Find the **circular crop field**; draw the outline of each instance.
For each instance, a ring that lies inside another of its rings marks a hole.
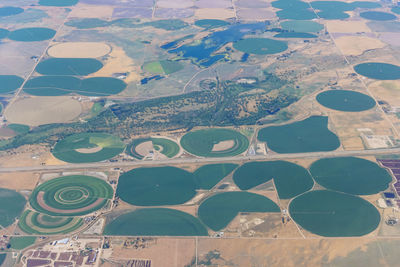
[[[370,20],[379,21],[384,21],[395,20],[397,17],[394,15],[390,13],[385,12],[373,11],[366,11],[368,12],[364,12],[360,13],[360,17]]]
[[[72,6],[78,3],[79,0],[39,0],[39,5],[44,6],[60,6],[58,7],[67,6]]]
[[[0,8],[0,17],[3,17],[15,15],[22,13],[25,10],[19,7],[5,6]]]
[[[15,41],[27,42],[31,42],[48,40],[52,38],[53,38],[56,33],[56,31],[52,29],[48,28],[23,28],[10,32],[8,38]]]
[[[322,105],[328,108],[341,111],[352,112],[358,112],[367,110],[373,108],[376,104],[373,98],[369,96],[355,91],[343,90],[330,90],[319,93],[315,99]]]
[[[234,48],[245,53],[262,55],[269,54],[273,54],[282,52],[288,49],[288,46],[286,42],[271,39],[263,38],[246,38],[248,39],[243,39],[233,44]]]
[[[204,236],[208,235],[207,229],[204,226],[197,218],[187,213],[173,209],[159,208],[150,208],[148,209],[139,209],[132,212],[121,215],[106,225],[104,232],[105,235],[115,235],[120,236],[124,235],[131,236]]]
[[[320,236],[333,237],[361,236],[369,233],[376,229],[380,222],[380,215],[378,210],[369,202],[359,197],[337,192],[322,190],[317,190],[306,193],[294,199],[289,206],[289,211],[291,216],[295,222],[305,229]]]
[[[282,29],[293,32],[317,32],[321,31],[324,27],[323,25],[313,21],[307,21],[295,20],[293,21],[285,21],[280,23]]]
[[[111,47],[105,43],[97,42],[66,42],[62,43],[57,43],[49,48],[47,52],[49,56],[56,58],[96,58],[104,56],[110,53]]]
[[[0,29],[0,39],[4,39],[5,38],[9,35],[9,31],[5,29],[1,28]]]
[[[231,173],[239,165],[231,163],[222,163],[220,164],[212,164],[204,165],[200,167],[193,173],[197,188],[202,189],[210,190],[219,182],[225,177]]]
[[[95,177],[80,175],[72,175],[70,176],[64,176],[47,181],[35,188],[30,197],[30,205],[36,210],[40,212],[55,216],[70,216],[87,214],[99,209],[105,205],[107,201],[113,197],[113,189],[107,182]]]
[[[12,75],[0,75],[0,94],[7,94],[12,92],[18,89],[22,84],[24,80],[24,79],[18,76]]]
[[[319,37],[317,35],[305,32],[281,32],[283,33],[279,33],[273,36],[276,38],[297,38],[304,39],[315,38]]]
[[[199,218],[210,228],[215,231],[223,229],[241,212],[280,212],[280,208],[270,199],[261,195],[247,192],[227,192],[221,193],[212,196],[203,201],[199,207],[198,212]]]
[[[118,137],[103,133],[79,133],[67,137],[56,144],[52,152],[55,157],[61,160],[72,163],[83,163],[103,161],[111,158],[123,152],[125,145]]]
[[[312,178],[306,169],[294,163],[283,161],[269,161],[267,162],[253,162],[245,163],[236,170],[233,176],[233,179],[236,185],[242,190],[248,190],[269,181],[273,179],[276,188],[281,199],[289,199],[294,197],[311,189],[314,183]]]
[[[196,20],[194,24],[199,27],[209,29],[217,28],[229,25],[229,24],[227,21],[215,19],[203,19],[199,20]]]
[[[15,219],[20,215],[24,208],[26,203],[26,199],[20,194],[16,191],[2,188],[0,188],[0,226],[5,228],[14,223]]]
[[[168,167],[137,168],[127,172],[120,176],[116,193],[122,200],[130,204],[141,206],[151,206],[172,205],[181,204],[186,202],[194,197],[196,193],[196,185],[192,174],[182,169],[166,166]]]
[[[173,141],[169,139],[163,138],[142,138],[133,140],[131,144],[127,148],[128,153],[132,156],[138,159],[143,159],[148,154],[152,151],[156,150],[164,155],[169,158],[171,158],[175,156],[179,153],[180,149],[179,145]],[[142,145],[146,143],[150,144],[152,145]]]
[[[28,210],[23,213],[18,223],[19,228],[26,233],[31,234],[47,235],[62,234],[66,234],[74,231],[80,228],[83,224],[83,220],[78,217],[58,217],[51,216],[44,214]]]
[[[352,157],[341,157],[339,158],[331,158],[321,159],[313,163],[310,168],[310,171],[317,183],[328,189],[356,195],[366,195],[375,194],[387,189],[392,179],[388,172],[375,163],[364,159]]]
[[[96,59],[90,58],[49,58],[39,63],[36,68],[35,71],[43,75],[64,75],[85,76],[95,72],[99,70],[103,67],[102,63]]]
[[[370,62],[368,63],[362,63],[355,66],[354,69],[357,73],[361,75],[372,79],[383,80],[395,80],[400,79],[400,67],[396,65],[384,63]]]
[[[249,141],[245,136],[238,132],[230,129],[212,128],[214,129],[204,129],[191,132],[184,135],[181,139],[181,145],[184,149],[190,153],[198,156],[211,157],[223,157],[234,156],[242,153],[246,151],[249,145]]]

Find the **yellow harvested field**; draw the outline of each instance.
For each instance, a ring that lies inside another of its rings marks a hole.
[[[80,102],[68,96],[61,96],[57,97],[51,96],[53,97],[38,97],[21,99],[16,101],[5,110],[5,116],[9,122],[14,123],[25,124],[31,126],[35,126],[53,123],[63,123],[72,121],[80,115],[82,111],[82,108]]]
[[[197,17],[199,19],[227,19],[235,17],[235,14],[233,10],[220,8],[202,8],[204,9],[199,9],[195,10],[195,17]]]
[[[67,42],[63,43],[57,43],[53,45],[49,48],[47,52],[49,56],[59,58],[94,58],[101,57],[108,54],[111,50],[110,46],[104,43],[96,42]]]
[[[69,17],[84,18],[108,18],[112,16],[113,10],[114,8],[111,6],[106,6],[90,5],[78,4],[74,8],[73,7]]]
[[[381,48],[385,46],[385,44],[379,40],[378,39],[362,36],[345,36],[335,39],[335,42],[338,47],[342,52],[345,55],[360,55],[364,53],[364,51],[374,49]]]
[[[33,190],[36,186],[39,178],[39,174],[37,173],[22,172],[20,173],[14,172],[16,173],[10,173],[0,174],[0,188],[5,188],[19,191],[20,190]]]
[[[331,20],[327,20],[326,23],[327,30],[332,33],[348,33],[367,32],[371,32],[370,28],[368,27],[364,21],[349,21]]]

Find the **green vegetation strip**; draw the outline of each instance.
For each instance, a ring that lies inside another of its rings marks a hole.
[[[44,41],[53,38],[56,32],[55,30],[47,28],[23,28],[10,32],[8,38],[15,41],[27,42]]]
[[[321,159],[313,163],[310,168],[310,171],[317,183],[328,189],[356,195],[366,195],[375,194],[387,189],[392,179],[388,172],[384,169],[380,167],[375,163],[364,159],[352,157],[342,157],[340,158],[331,158]]]
[[[7,227],[12,224],[15,220],[22,212],[25,206],[26,202],[25,198],[20,194],[16,191],[2,188],[0,188],[0,227]],[[18,179],[18,177],[15,178]]]
[[[80,228],[83,224],[83,220],[78,217],[55,217],[35,212],[28,210],[26,210],[21,217],[18,225],[21,230],[28,234],[50,235],[59,234],[66,234],[74,231]]]
[[[340,145],[338,137],[327,128],[328,124],[328,117],[320,116],[313,116],[304,120],[281,126],[272,126],[261,129],[258,134],[258,140],[266,142],[269,148],[274,151],[280,153],[302,153],[306,152],[329,151],[337,149]]]
[[[116,194],[124,201],[131,204],[141,206],[150,206],[173,205],[184,203],[194,197],[196,186],[193,176],[191,173],[181,169],[167,166],[168,167],[137,168],[123,174],[119,179]]]
[[[355,66],[354,69],[357,73],[364,76],[372,79],[383,80],[395,80],[400,79],[400,67],[396,65],[384,63],[370,62],[368,63],[362,63]]]
[[[315,234],[328,237],[337,237],[360,236],[365,235],[376,229],[380,222],[380,215],[378,211],[372,204],[361,198],[355,196],[337,192],[321,190],[317,190],[306,193],[294,199],[289,206],[289,211],[291,216],[295,222],[305,229]]]
[[[287,43],[285,42],[271,39],[263,38],[246,38],[248,39],[243,39],[233,44],[234,48],[245,53],[261,55],[269,54],[273,54],[282,52],[288,49]]]
[[[40,212],[55,216],[71,216],[87,214],[99,209],[105,205],[109,199],[113,198],[113,189],[107,182],[95,177],[80,175],[72,175],[70,176],[64,176],[47,181],[35,188],[30,197],[30,205],[36,210]]]
[[[267,182],[273,179],[276,188],[281,199],[289,199],[294,197],[311,189],[314,183],[312,178],[306,169],[293,163],[284,161],[269,161],[267,162],[252,162],[246,163],[237,169],[233,175],[233,179],[236,185],[242,190],[248,190]]]
[[[29,132],[30,128],[28,125],[20,124],[9,124],[7,127],[14,131],[17,134],[25,134]]]
[[[194,178],[197,185],[197,188],[202,189],[208,190],[211,189],[219,182],[225,177],[231,173],[238,165],[236,164],[228,163],[224,163],[222,164],[211,164],[202,166],[197,169],[194,173]]]
[[[180,63],[176,61],[168,60],[163,60],[159,61],[156,61],[148,62],[143,65],[143,70],[150,73],[155,74],[164,74],[168,75],[183,69],[183,65]]]
[[[311,32],[315,33],[321,31],[324,27],[323,25],[313,21],[306,21],[297,20],[293,21],[285,21],[280,23],[282,29],[293,32]]]
[[[22,237],[12,237],[10,240],[11,249],[20,250],[24,249],[34,244],[36,240],[36,237],[26,236]]]
[[[104,235],[111,235],[144,236],[205,236],[209,234],[203,224],[195,217],[191,215],[181,211],[171,209],[157,208],[150,209],[140,209],[120,216],[115,219],[105,226]]]
[[[203,20],[199,20],[195,21],[195,25],[202,28],[210,29],[217,28],[229,25],[229,23],[223,20],[213,19],[201,19]]]
[[[9,31],[5,29],[0,28],[0,39],[4,39],[5,38],[9,35]]]
[[[198,216],[208,227],[215,231],[223,229],[241,212],[280,212],[279,207],[270,199],[261,195],[245,192],[226,192],[224,193],[217,194],[208,198],[202,202],[198,210]]]
[[[97,71],[101,69],[103,65],[99,60],[90,58],[49,58],[39,63],[36,68],[35,71],[43,75],[65,75],[84,76],[88,75]]]
[[[319,103],[324,106],[328,108],[341,111],[352,112],[358,112],[368,110],[372,108],[376,105],[374,99],[369,96],[355,91],[343,90],[329,90],[318,94],[316,98]]]
[[[12,92],[18,89],[22,84],[24,80],[24,79],[18,76],[12,75],[0,75],[0,94],[7,94]]]
[[[125,145],[120,139],[114,136],[108,134],[100,133],[82,133],[76,134],[67,137],[56,144],[52,152],[55,157],[61,160],[72,163],[79,163],[96,162],[106,160],[111,158],[123,152]],[[95,152],[91,152],[90,148],[91,149],[101,148],[100,150]],[[81,149],[86,150],[83,153]]]
[[[184,149],[190,153],[198,156],[211,157],[225,157],[238,155],[246,151],[249,145],[249,141],[245,136],[236,131],[228,129],[214,128],[204,129],[191,132],[184,135],[181,139],[181,144]],[[233,140],[232,146],[219,150],[213,150],[214,146],[221,142]]]

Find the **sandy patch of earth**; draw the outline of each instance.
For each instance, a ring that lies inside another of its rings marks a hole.
[[[39,174],[37,173],[22,172],[18,173],[17,172],[9,173],[0,174],[0,188],[5,188],[19,191],[20,190],[32,190],[35,188],[39,178]]]
[[[103,148],[100,146],[95,146],[97,147],[87,148],[83,148],[75,149],[76,151],[80,153],[85,153],[83,154],[88,153],[86,154],[95,153],[101,151]]]
[[[146,156],[151,152],[149,151],[153,151],[153,145],[152,141],[147,141],[142,143],[141,143],[135,147],[135,150],[139,155]]]
[[[379,40],[374,38],[367,37],[361,36],[342,36],[344,37],[337,38],[335,41],[336,44],[342,52],[343,54],[348,55],[360,55],[364,53],[364,51],[374,49],[381,48],[385,46],[385,44]]]
[[[368,27],[364,21],[350,21],[330,20],[326,20],[326,25],[328,32],[335,33],[348,33],[367,32],[371,32],[370,28]]]
[[[227,141],[222,141],[214,145],[212,149],[213,152],[224,151],[229,149],[233,147],[235,144],[234,140],[225,140]]]
[[[87,5],[79,4],[74,7],[73,7],[69,17],[84,18],[108,18],[112,16],[113,10],[114,8],[111,6],[90,5]]]
[[[104,43],[98,42],[67,42],[63,43],[57,43],[53,45],[49,48],[47,52],[51,57],[62,58],[96,58],[101,57],[108,54],[111,50],[110,46]]]
[[[8,106],[4,114],[9,122],[14,123],[25,124],[31,126],[35,126],[53,123],[64,123],[72,121],[80,115],[82,111],[82,108],[80,102],[70,97],[66,96],[54,97],[35,97],[22,99],[15,102]]]
[[[199,9],[195,10],[195,17],[197,17],[199,19],[222,19],[222,20],[231,18],[235,17],[235,15],[234,11],[230,9],[216,8],[202,8],[204,9]]]

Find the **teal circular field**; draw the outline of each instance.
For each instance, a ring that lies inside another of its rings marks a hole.
[[[313,116],[304,120],[280,126],[271,126],[261,129],[258,133],[258,141],[266,142],[269,149],[279,153],[302,153],[306,152],[329,151],[337,149],[340,145],[339,138],[332,132],[328,128],[328,117],[320,116]]]
[[[310,168],[310,171],[317,183],[328,189],[355,195],[369,195],[378,193],[387,189],[392,180],[392,178],[386,170],[380,167],[375,163],[364,159],[352,157],[342,157],[340,158],[331,158],[321,159],[313,163]]]
[[[303,32],[282,32],[275,35],[274,34],[274,38],[297,38],[304,39],[317,38],[318,36],[314,34]]]
[[[227,22],[227,21],[215,19],[203,19],[201,20],[196,20],[194,24],[199,27],[209,29],[217,28],[229,25],[230,23]]]
[[[26,203],[26,199],[19,193],[13,190],[5,189],[0,187],[0,226],[5,228],[14,223],[15,219],[21,214],[24,208]]]
[[[400,6],[396,6],[392,8],[391,11],[396,14],[400,14]]]
[[[80,1],[78,0],[39,0],[39,5],[44,6],[56,6],[60,7],[67,6],[71,6],[75,5]]]
[[[28,234],[45,235],[66,234],[74,231],[80,228],[83,224],[83,220],[78,217],[68,217],[52,216],[28,210],[23,213],[18,223],[19,228],[23,231]]]
[[[0,29],[0,40],[5,38],[8,37],[9,33],[9,31],[5,29],[1,28]]]
[[[81,133],[77,134],[71,135],[57,142],[52,152],[55,157],[63,161],[74,163],[80,163],[97,162],[109,159],[123,152],[125,145],[118,137],[103,133]]]
[[[246,38],[248,39],[244,39],[240,40],[233,44],[233,47],[238,50],[245,53],[261,55],[280,53],[288,49],[288,46],[286,42],[271,39],[265,38]]]
[[[368,78],[380,80],[395,80],[400,79],[400,67],[396,65],[384,63],[370,62],[368,63],[362,63],[355,66],[354,65],[354,70],[359,74]]]
[[[25,10],[19,7],[5,6],[0,8],[0,17],[3,17],[15,15],[25,12],[23,11]]]
[[[43,75],[64,75],[85,76],[98,71],[104,66],[99,60],[91,58],[49,58],[39,63],[36,68],[35,71]]]
[[[297,20],[293,21],[285,21],[280,23],[281,26],[283,30],[285,30],[293,32],[309,32],[316,33],[321,31],[324,27],[323,25],[313,21],[306,21]]]
[[[294,199],[289,206],[289,213],[294,221],[306,230],[318,235],[328,237],[338,237],[361,236],[365,235],[375,230],[378,226],[380,222],[380,215],[378,210],[369,202],[359,197],[337,192],[322,190],[319,190],[306,193]]]
[[[312,10],[310,10],[310,8],[309,4],[302,1],[293,0],[291,1],[279,0],[271,3],[273,7],[281,9],[282,10],[277,11],[276,14],[280,19],[304,20],[310,20],[316,18],[316,16]]]
[[[198,189],[203,189],[208,190],[212,189],[215,185],[232,172],[239,165],[231,163],[223,163],[219,164],[212,164],[204,165],[200,167],[193,173],[196,184]]]
[[[147,209],[140,209],[121,215],[107,224],[104,231],[103,235],[130,236],[207,236],[208,232],[204,225],[195,217],[187,213],[178,210],[162,208],[151,208]]]
[[[224,192],[211,196],[202,202],[198,209],[198,215],[202,222],[214,231],[218,231],[224,228],[241,212],[280,212],[280,208],[270,199],[261,195],[247,192]]]
[[[101,208],[106,204],[108,200],[113,198],[113,189],[107,182],[95,177],[80,175],[72,175],[70,176],[64,176],[47,181],[35,188],[30,197],[30,201],[31,207],[40,212],[54,216],[72,216],[88,214]]]
[[[360,17],[361,17],[368,20],[379,21],[386,21],[395,20],[397,17],[394,15],[390,13],[385,12],[373,11],[366,11],[368,12],[364,12],[360,13]]]
[[[110,77],[95,77],[91,78],[83,79],[81,83],[81,87],[76,92],[82,95],[89,96],[108,96],[118,94],[126,88],[127,84],[123,81],[119,79]]]
[[[51,39],[55,36],[56,32],[55,30],[48,28],[41,28],[37,27],[39,28],[24,28],[20,29],[10,32],[8,38],[15,41],[28,42],[44,41],[47,40]]]
[[[125,173],[120,176],[116,193],[122,200],[130,204],[140,206],[152,206],[173,205],[182,204],[193,198],[196,193],[196,185],[192,174],[191,173],[179,168],[166,166],[167,167],[136,168]]]
[[[12,75],[0,75],[0,94],[7,94],[13,92],[19,88],[23,84],[24,80],[24,79],[18,76]]]
[[[182,137],[180,142],[182,147],[188,152],[195,155],[199,156],[210,157],[222,157],[235,156],[240,154],[246,151],[249,145],[248,138],[236,131],[228,129],[214,128],[204,129],[191,132],[187,133]]]
[[[294,197],[309,190],[314,186],[314,182],[308,171],[304,168],[296,164],[285,161],[269,161],[265,162],[253,162],[245,163],[236,170],[233,176],[233,179],[236,185],[242,190],[248,190],[267,182],[273,179],[273,180],[280,199],[289,199]]]
[[[321,93],[317,95],[316,99],[319,103],[325,107],[335,110],[349,112],[358,112],[368,110],[374,107],[376,104],[375,100],[369,96],[355,91],[345,90],[329,90]]]

